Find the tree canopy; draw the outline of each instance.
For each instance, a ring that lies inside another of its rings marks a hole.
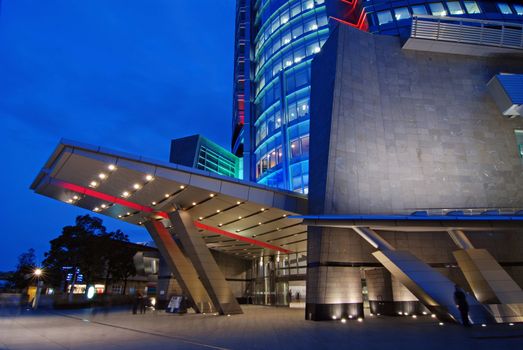
[[[60,236],[50,241],[51,246],[49,251],[45,254],[44,266],[48,276],[48,283],[58,286],[65,276],[64,268],[74,272],[79,269],[83,275],[85,284],[91,284],[97,279],[104,278],[106,287],[110,280],[125,280],[135,272],[132,258],[136,250],[130,248],[128,236],[120,230],[113,232],[108,232],[101,219],[86,215],[77,217],[74,226],[65,226]]]

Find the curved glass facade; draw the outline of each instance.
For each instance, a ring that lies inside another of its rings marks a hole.
[[[253,90],[251,139],[254,156],[252,160],[253,168],[251,178],[259,183],[271,186],[304,193],[308,192],[309,109],[310,77],[310,66],[313,56],[320,51],[329,34],[328,21],[324,0],[296,0],[290,1],[272,0],[257,0],[253,6],[253,65],[252,86]]]

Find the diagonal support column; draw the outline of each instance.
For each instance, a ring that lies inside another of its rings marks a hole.
[[[489,306],[491,310],[499,321],[517,321],[519,322],[523,320],[523,292],[521,288],[486,249],[475,249],[466,236],[464,232],[457,230],[449,230],[448,233],[454,241],[461,249],[453,252],[455,258],[466,279],[478,301],[485,304],[494,304]]]
[[[397,279],[427,307],[441,318],[452,318],[456,320],[460,320],[460,314],[455,304],[454,297],[454,283],[408,251],[400,251],[396,250],[377,233],[369,228],[359,227],[354,230],[372,245],[379,250],[371,254]],[[470,307],[470,316],[473,323],[479,323],[488,322],[492,320],[489,313],[470,295],[466,297]]]
[[[183,291],[191,298],[195,306],[197,312],[213,312],[211,300],[202,283],[199,278],[194,266],[188,260],[170,233],[160,221],[149,221],[144,224],[147,230],[155,242],[162,256],[165,260]]]
[[[168,214],[174,228],[189,259],[193,264],[201,279],[213,303],[221,314],[239,314],[243,313],[241,308],[233,294],[223,274],[205,243],[203,238],[194,225],[191,216],[186,212],[178,210]]]

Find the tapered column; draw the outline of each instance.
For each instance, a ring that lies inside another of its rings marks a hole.
[[[203,238],[194,225],[191,216],[186,212],[178,210],[168,214],[174,228],[189,259],[194,266],[213,303],[221,314],[241,314],[242,310],[231,290],[223,274],[205,243]]]
[[[210,312],[214,311],[212,305],[213,305],[210,298],[198,276],[197,272],[191,263],[185,256],[170,233],[161,222],[155,221],[150,221],[145,223],[146,228],[156,244],[162,256],[171,270],[181,288],[192,300],[197,312]]]
[[[523,321],[523,291],[519,286],[487,250],[474,248],[463,231],[448,231],[449,234],[461,249],[453,252],[455,258],[466,279],[478,301],[485,304],[490,304],[489,307],[498,321],[515,321],[519,322]],[[458,239],[453,238],[457,235]],[[464,241],[469,243],[463,244]]]
[[[382,239],[380,235],[374,231],[368,228],[360,228],[355,230],[372,245],[376,248],[381,249],[372,254],[387,270],[429,309],[443,319],[445,318],[459,320],[460,314],[456,306],[453,298],[454,294],[454,283],[409,252],[395,250],[392,246]],[[473,323],[480,323],[492,321],[492,319],[486,310],[471,296],[467,296],[467,300],[471,308],[470,314]]]

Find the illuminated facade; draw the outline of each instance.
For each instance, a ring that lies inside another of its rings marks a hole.
[[[360,11],[355,11],[357,1],[351,4],[340,1],[310,0],[283,1],[279,0],[260,0],[256,1],[238,0],[237,5],[233,116],[233,152],[244,159],[244,178],[269,186],[308,194],[309,170],[309,124],[310,67],[313,57],[321,51],[321,47],[329,35],[329,17],[335,18],[342,17],[354,23],[358,23]]]

